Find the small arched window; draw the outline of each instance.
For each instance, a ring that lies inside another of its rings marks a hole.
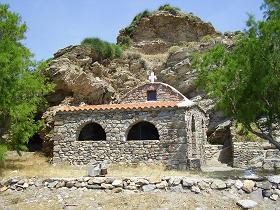
[[[195,125],[195,121],[194,116],[192,116],[191,127],[192,132],[195,132],[196,130]]]
[[[137,124],[133,125],[129,131],[127,136],[127,140],[159,140],[159,134],[157,128],[151,123],[143,121],[144,122],[135,123]]]
[[[100,125],[96,123],[90,123],[86,125],[85,125],[80,132],[78,139],[80,141],[97,140],[106,140],[106,134],[104,130],[101,125]]]

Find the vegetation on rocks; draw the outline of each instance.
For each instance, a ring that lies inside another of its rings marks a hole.
[[[171,6],[170,4],[166,4],[164,5],[159,7],[158,10],[161,11],[166,11],[170,12],[170,13],[175,15],[179,13],[181,10],[180,8]]]
[[[223,110],[226,115],[234,118],[240,123],[249,131],[259,137],[267,140],[280,150],[280,143],[275,140],[274,135],[274,127],[280,123],[280,100],[279,96],[280,88],[280,56],[279,52],[280,46],[280,7],[279,0],[266,0],[263,6],[265,14],[265,19],[261,21],[257,21],[251,16],[247,22],[247,28],[244,33],[240,35],[233,48],[229,49],[222,45],[217,45],[211,50],[201,55],[195,55],[195,67],[199,73],[198,84],[202,87],[206,89],[210,96],[217,99],[219,109]]]
[[[32,61],[32,54],[22,43],[27,28],[25,24],[21,22],[21,19],[19,15],[9,11],[8,5],[0,4],[0,72],[0,161],[4,159],[4,155],[7,150],[16,150],[19,154],[21,150],[26,150],[26,145],[29,139],[39,128],[43,122],[34,120],[37,112],[46,102],[44,96],[52,90],[53,85],[48,83],[46,78],[41,74],[41,70],[48,64],[42,63],[39,64]]]
[[[159,7],[158,10],[154,11],[145,10],[142,12],[141,12],[135,16],[130,24],[130,25],[123,29],[122,28],[123,35],[119,37],[118,42],[123,45],[125,46],[129,46],[131,43],[131,39],[132,33],[135,27],[142,19],[142,18],[151,16],[151,15],[157,11],[167,11],[170,13],[174,15],[177,15],[181,10],[180,8],[174,7],[169,4],[165,4],[165,5]]]
[[[175,43],[177,44],[182,41],[187,41],[196,40],[200,37],[209,34],[213,35],[217,33],[214,28],[210,23],[205,23],[199,18],[195,16],[191,13],[186,13],[182,11],[179,8],[166,4],[154,11],[150,11],[146,10],[142,12],[135,16],[130,25],[120,31],[117,41],[120,44],[128,46],[135,42],[136,44],[139,40],[148,41],[154,40],[155,41],[161,40],[167,42]],[[174,37],[174,33],[178,33],[178,35]],[[189,34],[195,31],[192,36]]]
[[[104,41],[98,38],[86,38],[80,43],[83,45],[89,46],[93,48],[94,49],[97,56],[98,61],[101,61],[105,59],[109,59],[118,58],[122,56],[123,50],[121,46]]]

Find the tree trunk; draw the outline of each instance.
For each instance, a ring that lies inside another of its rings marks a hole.
[[[276,141],[273,137],[264,133],[262,133],[255,131],[251,128],[248,130],[257,136],[261,138],[269,141],[269,143],[273,144],[279,151],[280,149],[280,142]]]

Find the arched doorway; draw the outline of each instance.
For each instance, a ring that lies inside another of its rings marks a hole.
[[[139,122],[132,126],[129,131],[127,136],[127,140],[159,140],[159,134],[157,128],[151,123],[144,121],[140,122]]]
[[[191,127],[192,143],[192,154],[193,158],[197,158],[197,144],[196,131],[196,127],[195,120],[194,116],[192,116],[191,123]]]
[[[43,145],[43,141],[38,133],[35,133],[29,140],[27,146],[28,147],[28,151],[33,152],[38,151],[42,151]]]
[[[96,140],[106,140],[106,134],[104,130],[101,125],[100,125],[96,123],[90,123],[86,125],[85,125],[80,132],[78,139],[79,141]]]

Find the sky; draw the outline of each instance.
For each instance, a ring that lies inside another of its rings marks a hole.
[[[24,43],[34,54],[36,60],[48,59],[58,50],[70,45],[79,44],[85,37],[97,37],[115,43],[119,30],[129,25],[135,15],[146,9],[155,10],[160,6],[168,3],[179,8],[183,11],[192,13],[207,22],[211,22],[216,29],[221,32],[243,30],[246,25],[245,23],[248,18],[248,13],[253,15],[258,19],[262,19],[263,15],[260,7],[264,1],[260,0],[168,0],[75,0],[0,0],[0,3],[6,3],[10,5],[10,10],[21,15],[22,19],[27,25],[28,29]]]

